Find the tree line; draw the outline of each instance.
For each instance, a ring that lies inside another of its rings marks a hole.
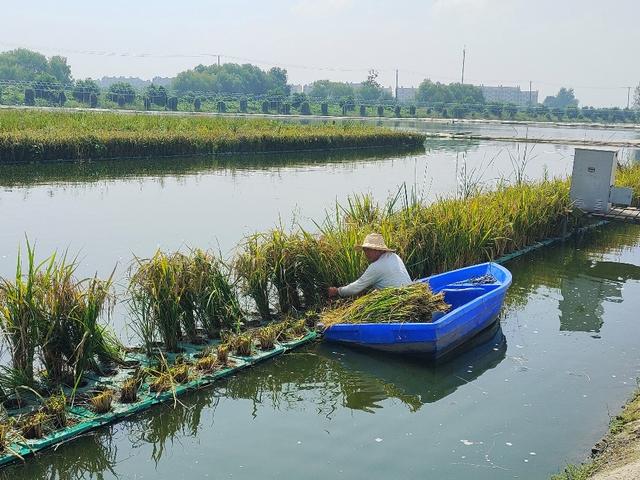
[[[371,69],[364,81],[357,83],[337,82],[326,79],[314,81],[304,93],[291,93],[286,69],[275,67],[267,70],[248,64],[200,65],[179,73],[167,86],[151,84],[142,89],[136,88],[128,81],[117,81],[104,90],[94,79],[73,79],[66,57],[58,56],[46,57],[40,53],[24,49],[0,53],[0,103],[49,104],[64,105],[71,98],[77,102],[91,106],[131,106],[149,109],[156,107],[177,110],[180,104],[182,109],[200,110],[205,102],[213,103],[216,111],[225,112],[229,103],[237,103],[239,112],[251,110],[248,104],[258,102],[257,109],[263,112],[289,113],[294,108],[301,113],[340,114],[345,115],[353,111],[365,116],[369,107],[392,108],[395,114],[395,100],[391,90],[383,87],[378,80],[378,73]],[[580,108],[573,89],[562,87],[556,95],[546,97],[542,104],[524,107],[485,101],[481,88],[473,85],[457,83],[446,84],[425,79],[416,90],[415,100],[405,107],[409,116],[414,116],[421,107],[424,114],[447,118],[484,117],[499,118],[584,119],[594,121],[634,121],[635,115],[618,108],[608,109]],[[634,94],[634,105],[640,109],[640,84]],[[318,112],[312,112],[314,102],[320,105]]]

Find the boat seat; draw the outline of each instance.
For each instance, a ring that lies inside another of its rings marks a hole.
[[[488,292],[490,289],[479,287],[468,287],[466,288],[445,288],[440,291],[444,294],[445,301],[451,305],[453,309],[457,308]]]

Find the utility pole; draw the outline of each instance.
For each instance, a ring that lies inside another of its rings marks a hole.
[[[397,104],[398,98],[398,80],[399,76],[398,69],[396,69],[395,74],[396,74],[395,79],[395,98]]]
[[[220,61],[221,56],[219,55],[217,55],[217,66],[220,67],[221,63],[221,59]]]
[[[532,81],[529,81],[529,106],[533,105],[532,104]]]
[[[464,74],[465,68],[466,50],[466,44],[463,48],[462,70],[461,80],[461,84],[464,84]]]
[[[627,87],[628,92],[627,99],[627,109],[631,108],[630,107],[630,92],[632,87],[628,86],[630,87]]]

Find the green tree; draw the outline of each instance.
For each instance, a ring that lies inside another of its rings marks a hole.
[[[347,97],[355,97],[355,92],[353,86],[347,83],[341,82],[333,82],[329,80],[319,80],[312,83],[308,96],[311,98],[319,100],[326,100],[339,101],[339,99]]]
[[[456,83],[452,83],[447,85],[439,82],[433,82],[426,78],[419,86],[416,95],[416,101],[429,104],[441,103],[446,104],[454,103],[465,104],[484,104],[484,97],[480,88],[472,85]]]
[[[575,97],[573,88],[568,88],[562,87],[556,96],[547,96],[543,103],[545,106],[550,108],[565,109],[568,107],[577,107],[579,103]]]
[[[24,81],[36,81],[40,75],[50,75],[56,82],[64,84],[69,84],[72,80],[70,68],[67,63],[67,59],[59,56],[55,56],[48,60],[43,54],[26,49],[18,49],[0,53],[0,78],[7,80]]]
[[[73,98],[80,102],[86,103],[90,103],[91,99],[91,95],[94,94],[97,96],[100,94],[100,89],[96,82],[89,78],[83,80],[78,80],[76,81],[72,90],[72,94]]]
[[[71,68],[67,63],[67,59],[64,57],[58,56],[54,56],[49,59],[48,65],[49,67],[49,73],[54,76],[57,80],[59,82],[66,85],[70,84],[72,80],[71,72]]]
[[[116,82],[110,86],[108,90],[107,97],[110,101],[116,102],[120,105],[133,103],[135,99],[136,92],[132,85],[126,82]]]

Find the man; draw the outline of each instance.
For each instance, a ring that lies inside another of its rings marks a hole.
[[[356,295],[368,288],[380,289],[390,287],[398,287],[407,285],[411,283],[411,279],[401,258],[396,254],[394,250],[388,248],[381,234],[375,233],[367,235],[362,245],[357,247],[362,249],[369,263],[369,265],[360,278],[348,285],[337,288],[335,287],[329,287],[328,292],[329,297],[344,297]]]

